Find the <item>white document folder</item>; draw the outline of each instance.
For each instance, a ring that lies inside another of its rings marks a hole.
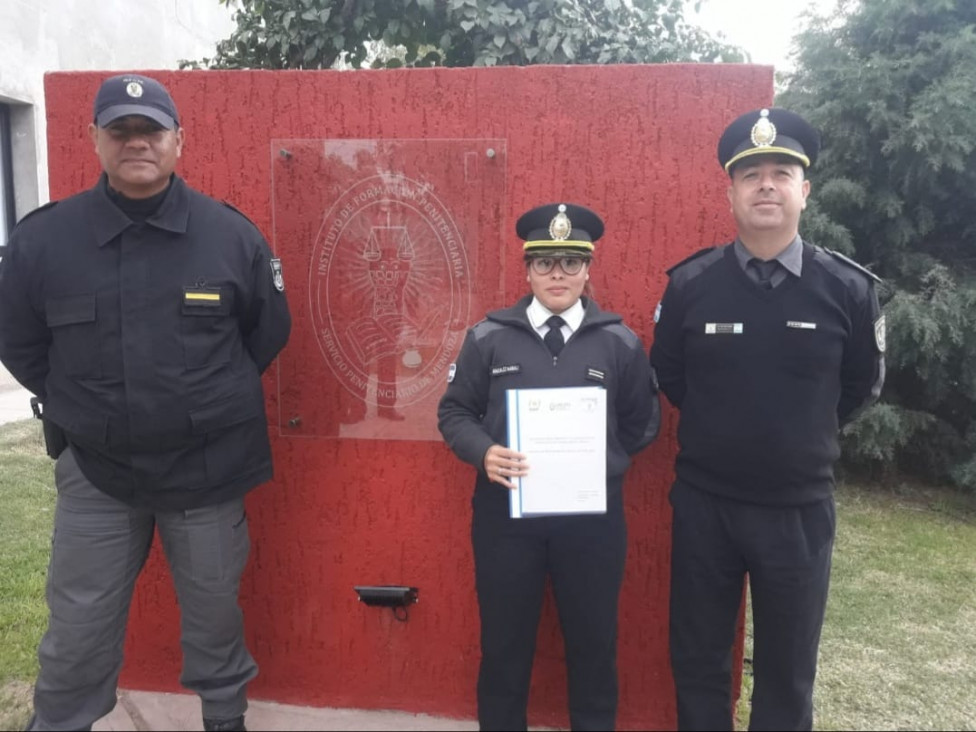
[[[510,494],[510,515],[514,518],[550,515],[606,513],[606,420],[607,416],[606,391],[603,387],[573,387],[565,388],[511,389],[506,392],[509,447],[526,455],[529,471],[526,476],[512,479],[517,486]]]

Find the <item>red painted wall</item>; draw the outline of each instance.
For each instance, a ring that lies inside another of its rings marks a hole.
[[[512,302],[526,287],[513,222],[528,207],[560,199],[583,203],[602,213],[608,225],[591,278],[600,305],[619,312],[648,345],[652,337],[652,313],[665,285],[665,269],[700,247],[728,239],[734,229],[725,197],[726,179],[714,156],[718,137],[729,119],[772,100],[772,69],[724,64],[336,72],[156,72],[176,99],[188,137],[179,171],[195,188],[237,204],[273,240],[270,140],[281,138],[493,138],[507,141],[503,221],[483,232],[479,247],[504,249],[502,271],[489,274],[505,282],[497,302]],[[474,689],[479,655],[478,626],[469,531],[472,472],[438,442],[286,437],[278,432],[278,368],[273,366],[265,378],[276,468],[276,480],[252,493],[247,502],[254,550],[242,589],[249,643],[262,671],[251,687],[251,697],[312,705],[399,709],[469,718],[475,715]],[[666,646],[670,513],[667,498],[674,458],[676,413],[665,404],[662,436],[636,460],[625,485],[630,547],[620,615],[620,728],[668,728],[676,722]],[[178,608],[162,556],[154,549],[133,603],[123,683],[132,688],[179,690]],[[95,90],[106,73],[56,73],[46,78],[52,200],[91,186],[100,171],[86,132]],[[547,601],[540,629],[529,720],[534,724],[567,726],[563,653],[554,607]],[[387,611],[358,604],[353,584],[419,585],[421,598],[404,624]],[[285,263],[289,286],[308,276]]]

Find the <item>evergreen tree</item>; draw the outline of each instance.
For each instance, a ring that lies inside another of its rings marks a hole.
[[[847,460],[854,465],[901,471],[930,480],[948,480],[976,490],[976,112],[976,1],[967,0],[849,0],[840,2],[832,17],[813,18],[797,39],[797,66],[777,104],[799,111],[823,132],[823,153],[811,175],[815,193],[802,225],[805,238],[853,256],[886,280],[881,292],[887,319],[887,381],[881,402],[850,427],[845,439]]]

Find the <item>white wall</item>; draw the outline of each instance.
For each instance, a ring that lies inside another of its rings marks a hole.
[[[234,26],[231,10],[214,0],[0,0],[0,101],[12,105],[12,134],[15,200],[17,219],[48,199],[47,155],[43,79],[44,72],[80,70],[176,69],[179,60],[213,57],[216,42],[229,36]]]

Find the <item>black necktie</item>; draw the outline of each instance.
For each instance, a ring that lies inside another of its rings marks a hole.
[[[758,276],[758,284],[764,289],[769,290],[773,288],[772,277],[779,265],[777,259],[765,261],[756,258],[750,259],[748,265],[754,269]]]
[[[553,356],[558,356],[565,344],[565,341],[561,329],[565,322],[560,316],[552,316],[546,320],[546,324],[549,328],[543,339]]]

